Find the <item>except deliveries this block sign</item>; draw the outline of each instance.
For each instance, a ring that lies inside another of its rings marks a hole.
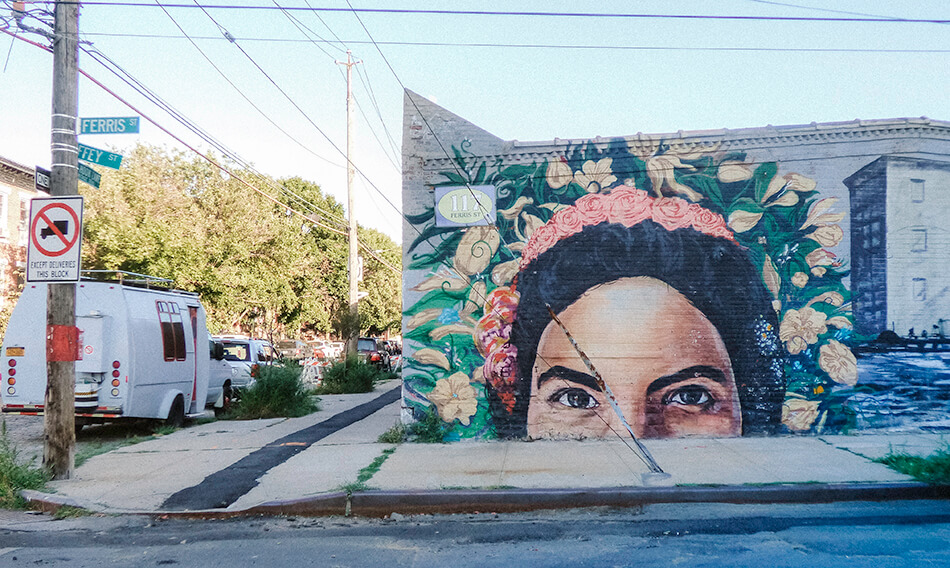
[[[79,196],[43,199],[37,198],[31,201],[30,220],[30,236],[27,254],[27,282],[54,281],[78,281],[80,276],[80,257],[82,225],[83,198]]]
[[[80,118],[80,130],[79,134],[112,134],[135,133],[139,133],[140,117],[105,117],[101,118]]]

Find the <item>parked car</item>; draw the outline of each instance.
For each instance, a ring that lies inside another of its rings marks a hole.
[[[224,350],[224,358],[231,366],[233,370],[232,379],[232,387],[243,387],[251,384],[260,366],[273,364],[278,354],[268,340],[236,336],[216,336],[212,339],[222,342]]]
[[[276,347],[281,356],[290,359],[299,360],[311,356],[312,351],[309,345],[303,341],[291,339],[277,341]]]
[[[369,364],[373,365],[379,370],[385,372],[391,372],[390,355],[378,341],[374,338],[359,338],[357,344],[357,350],[360,356]]]

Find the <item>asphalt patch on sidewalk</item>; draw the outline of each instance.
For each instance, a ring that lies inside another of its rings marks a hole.
[[[401,385],[370,401],[335,415],[322,422],[285,436],[254,452],[228,467],[207,477],[199,484],[182,490],[168,497],[162,505],[162,510],[181,511],[226,508],[258,485],[258,481],[266,472],[308,448],[316,442],[371,415],[399,399],[401,395]]]

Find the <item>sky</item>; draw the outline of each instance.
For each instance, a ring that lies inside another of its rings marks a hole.
[[[356,218],[362,226],[376,228],[401,243],[401,142],[404,88],[408,88],[502,138],[530,141],[822,122],[923,116],[950,121],[950,23],[644,18],[630,15],[849,18],[872,16],[903,19],[950,20],[950,4],[946,0],[892,1],[747,0],[579,1],[504,1],[326,0],[200,0],[203,11],[191,0],[133,0],[83,5],[79,22],[82,39],[246,162],[274,178],[301,176],[346,204],[346,82],[343,61],[348,48],[359,62],[353,69],[355,112]],[[52,55],[0,33],[0,156],[28,166],[49,166]],[[188,144],[207,152],[208,145],[84,52],[79,67]],[[139,134],[80,136],[80,143],[120,152],[140,142],[191,152],[184,145],[145,120]],[[133,116],[137,113],[90,81],[80,79],[79,117]],[[572,16],[383,13],[350,11],[377,9],[586,13]],[[44,43],[38,34],[20,35]],[[0,15],[11,15],[3,0]]]

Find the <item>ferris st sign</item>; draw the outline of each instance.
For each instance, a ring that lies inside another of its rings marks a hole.
[[[99,118],[80,118],[80,130],[79,134],[115,134],[138,133],[140,124],[140,117],[103,117]]]

